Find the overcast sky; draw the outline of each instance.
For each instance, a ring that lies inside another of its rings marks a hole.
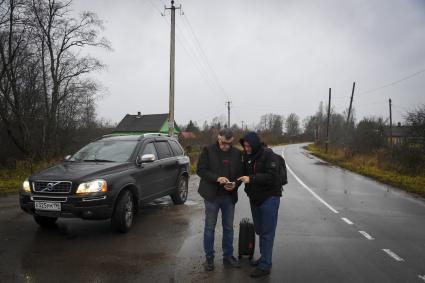
[[[394,121],[401,121],[403,112],[425,102],[425,72],[392,86],[368,93],[363,92],[388,84],[425,69],[425,0],[406,0],[294,1],[278,0],[274,1],[224,0],[207,1],[201,0],[176,0],[177,5],[182,4],[184,15],[176,14],[177,29],[175,103],[176,121],[183,125],[191,119],[202,125],[204,120],[210,121],[215,116],[226,115],[225,100],[232,101],[232,122],[240,125],[242,120],[251,125],[258,122],[261,115],[268,113],[286,115],[294,111],[302,118],[315,113],[321,100],[327,103],[328,87],[332,87],[333,103],[336,111],[341,112],[348,107],[352,84],[356,80],[354,103],[357,119],[373,115],[388,117],[388,98],[392,98],[394,105]],[[113,51],[92,51],[93,55],[100,58],[109,68],[95,76],[107,90],[98,103],[98,116],[118,123],[126,113],[135,114],[140,110],[143,114],[168,113],[169,61],[169,13],[163,18],[159,12],[167,0],[74,0],[75,12],[86,10],[95,12],[105,23],[104,35],[111,42]]]

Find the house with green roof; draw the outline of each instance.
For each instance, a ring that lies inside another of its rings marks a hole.
[[[159,133],[168,134],[168,113],[160,114],[151,114],[143,115],[139,111],[137,115],[127,114],[121,121],[114,130],[112,134],[134,134],[134,135],[150,133]],[[176,122],[174,125],[174,134],[177,135],[181,132]]]

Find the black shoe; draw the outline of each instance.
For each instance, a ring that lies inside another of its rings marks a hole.
[[[213,271],[214,269],[214,258],[207,258],[204,264],[205,271]]]
[[[257,267],[258,266],[260,262],[260,258],[256,260],[252,259],[250,262],[250,265],[253,267]]]
[[[264,270],[257,267],[251,272],[250,276],[254,278],[265,276],[270,274],[270,270]]]
[[[240,268],[241,266],[239,260],[238,260],[233,256],[229,256],[231,257],[224,257],[223,260],[223,264],[226,265],[236,268]]]

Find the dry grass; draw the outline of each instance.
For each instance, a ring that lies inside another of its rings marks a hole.
[[[37,172],[56,164],[61,161],[55,160],[45,161],[34,163],[25,160],[23,161],[17,161],[14,169],[0,169],[0,195],[14,193],[18,192],[21,187],[24,180],[35,172]]]
[[[378,163],[378,158],[377,154],[361,155],[356,155],[347,157],[343,149],[337,148],[330,148],[326,155],[324,148],[312,144],[306,147],[312,154],[322,159],[346,169],[370,177],[379,181],[405,190],[408,192],[416,194],[425,197],[425,172],[422,174],[410,175],[406,174],[402,174],[394,170],[388,169],[392,167],[379,161]]]

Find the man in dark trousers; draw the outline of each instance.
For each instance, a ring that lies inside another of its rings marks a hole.
[[[240,141],[244,149],[244,175],[238,179],[245,183],[245,190],[250,200],[251,209],[256,233],[259,235],[259,244],[261,257],[257,260],[251,262],[252,265],[257,267],[251,272],[251,277],[258,277],[268,275],[272,266],[272,254],[280,202],[280,198],[282,194],[281,186],[278,180],[278,162],[272,150],[266,147],[260,140],[259,136],[254,132],[250,132],[243,137]]]
[[[238,179],[242,174],[243,167],[242,160],[242,153],[231,145],[234,139],[233,133],[230,129],[226,128],[219,132],[218,138],[217,142],[204,148],[199,158],[197,170],[197,173],[201,178],[198,191],[204,199],[205,205],[204,249],[206,256],[205,269],[211,272],[214,268],[214,247],[215,227],[219,210],[221,210],[223,231],[222,250],[223,248],[223,264],[234,267],[240,267],[240,263],[233,255],[233,241],[234,231],[233,226],[235,205],[238,199],[237,190],[241,183]]]

